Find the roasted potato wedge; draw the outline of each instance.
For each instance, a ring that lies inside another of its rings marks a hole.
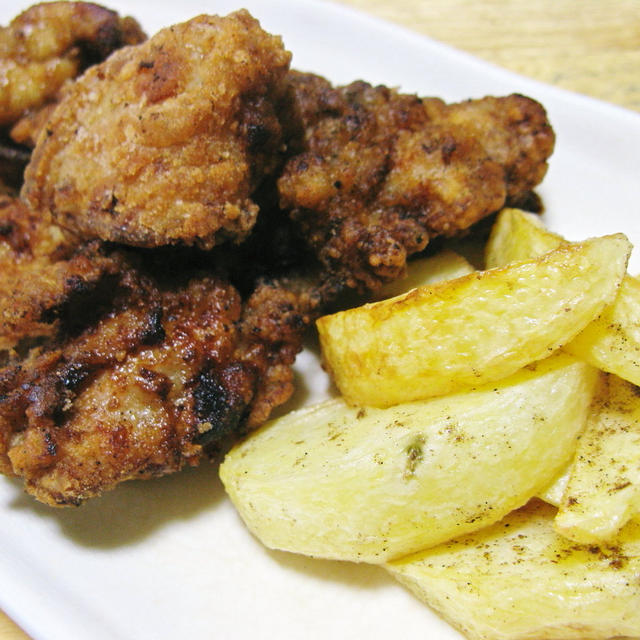
[[[563,237],[548,230],[538,215],[516,209],[506,208],[499,213],[493,226],[485,248],[485,268],[489,269],[502,267],[513,262],[531,259],[558,248],[567,242]]]
[[[640,280],[627,275],[622,282],[617,296],[613,304],[609,305],[597,319],[591,323],[570,342],[564,346],[566,350],[605,371],[612,373],[635,384],[640,386]]]
[[[350,407],[341,398],[294,412],[267,424],[231,450],[220,467],[220,476],[231,499],[248,527],[266,546],[319,557],[377,563],[410,553],[495,522],[542,490],[565,467],[573,454],[578,433],[583,429],[597,371],[566,354],[554,356],[493,385],[455,395],[381,409]]]
[[[640,386],[640,279],[625,275],[615,301],[569,343],[563,348],[605,371],[613,373]],[[485,258],[488,267],[500,267],[515,261],[536,257],[565,244],[566,240],[544,228],[538,217],[516,209],[506,209],[499,214],[487,245]]]
[[[636,386],[613,375],[604,376],[592,407],[585,430],[580,438],[556,519],[556,528],[559,533],[577,542],[594,543],[609,540],[640,510],[640,392]]]
[[[433,396],[443,395],[504,378],[529,363],[543,358],[572,339],[613,301],[625,272],[631,246],[622,233],[563,246],[538,258],[416,289],[404,295],[322,317],[317,323],[324,361],[338,388],[348,402],[357,405],[386,406]]]
[[[418,554],[387,564],[386,568],[401,582],[472,640],[598,640],[621,636],[639,637],[640,631],[640,524],[629,524],[614,542],[598,546],[577,544],[557,534],[553,527],[555,509],[540,501],[533,501],[497,524]]]

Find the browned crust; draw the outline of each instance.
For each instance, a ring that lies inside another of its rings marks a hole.
[[[226,239],[243,240],[255,222],[258,209],[251,196],[265,176],[275,169],[282,131],[274,108],[282,92],[290,58],[278,37],[267,34],[245,10],[223,17],[204,15],[163,30],[143,44],[117,51],[104,63],[91,68],[66,91],[63,99],[52,115],[27,167],[22,195],[34,209],[49,210],[60,224],[84,236],[148,247],[180,243],[210,247]]]

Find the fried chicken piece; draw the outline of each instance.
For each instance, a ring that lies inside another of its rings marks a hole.
[[[118,250],[108,257],[119,266],[117,281],[86,309],[82,319],[61,318],[58,335],[42,347],[0,369],[0,472],[23,478],[27,491],[43,502],[55,506],[76,505],[128,479],[156,477],[199,462],[203,456],[216,454],[224,440],[263,423],[273,408],[287,400],[293,391],[292,363],[302,344],[302,334],[314,315],[314,297],[295,281],[261,279],[245,300],[223,275],[195,272],[162,256]]]
[[[0,179],[13,189],[19,190],[23,181],[23,174],[30,156],[30,151],[56,105],[64,84],[83,72],[87,67],[104,59],[115,49],[144,41],[146,37],[136,21],[130,17],[122,18],[115,12],[98,5],[82,2],[52,2],[32,6],[14,19],[9,26],[0,28],[0,129],[4,129],[0,135]]]
[[[142,42],[146,37],[136,21],[129,17],[122,18],[115,12],[98,5],[84,2],[53,2],[34,5],[19,15],[6,27],[0,28],[0,127],[14,123],[28,111],[37,109],[54,98],[65,81],[75,77],[91,64],[104,59],[113,51],[123,46]]]
[[[181,423],[179,406],[184,380],[180,374],[188,372],[189,365],[179,360],[189,359],[190,336],[180,325],[188,325],[193,306],[179,310],[134,273],[124,273],[107,315],[77,338],[27,358],[18,365],[6,368],[0,375],[3,382],[0,423],[4,473],[23,477],[27,487],[37,498],[50,504],[74,504],[134,474],[142,476],[163,470],[176,470],[182,462],[182,438],[190,425]],[[216,291],[213,285],[207,293],[217,300],[210,303],[211,311],[232,305],[224,290]],[[168,327],[162,323],[162,315],[167,312],[180,314]],[[194,453],[190,445],[184,451],[185,459]],[[217,320],[222,323],[230,317],[226,312]],[[170,403],[165,402],[171,392],[176,393]],[[202,322],[203,330],[213,328]]]
[[[376,290],[381,284],[402,276],[409,256],[424,249],[431,238],[438,236],[456,236],[512,199],[519,198],[542,179],[555,137],[541,105],[525,97],[487,98],[449,106],[437,98],[423,99],[359,81],[336,89],[322,77],[294,72],[289,75],[294,112],[298,114],[304,142],[288,161],[278,182],[281,206],[286,209],[335,281],[334,288],[347,287],[364,292]]]
[[[116,52],[105,62],[91,68],[65,91],[65,96],[47,123],[47,135],[40,138],[26,171],[23,196],[33,208],[50,210],[58,223],[88,238],[97,238],[146,247],[181,243],[209,248],[224,240],[242,241],[255,223],[258,208],[250,197],[265,177],[276,169],[282,130],[274,108],[284,90],[290,57],[279,38],[266,33],[244,9],[225,17],[203,16],[163,30],[145,43]]]

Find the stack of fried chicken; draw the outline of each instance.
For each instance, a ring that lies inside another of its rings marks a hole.
[[[157,477],[216,454],[225,443],[262,423],[293,391],[292,366],[308,326],[349,290],[365,296],[404,274],[408,258],[423,251],[432,238],[457,236],[506,204],[523,203],[545,174],[555,137],[541,105],[524,96],[489,97],[451,105],[359,81],[337,88],[318,75],[293,70],[281,39],[265,32],[244,9],[225,17],[199,16],[147,38],[135,20],[84,2],[56,2],[33,6],[0,31],[0,174],[4,183],[0,200],[0,472],[22,478],[27,491],[49,505],[76,505],[128,479]]]

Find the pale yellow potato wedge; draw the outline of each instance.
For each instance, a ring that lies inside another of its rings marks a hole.
[[[626,274],[622,282],[616,299],[604,312],[563,348],[603,370],[617,375],[640,386],[640,280]],[[533,258],[567,243],[563,238],[545,229],[537,216],[516,209],[506,209],[499,214],[487,244],[485,256],[487,267],[500,267],[515,261]]]
[[[625,272],[631,246],[622,233],[561,247],[536,259],[512,264],[502,268],[473,273],[456,279],[413,290],[405,295],[322,317],[317,323],[324,362],[338,388],[348,402],[358,405],[387,406],[432,396],[443,395],[504,378],[529,363],[543,358],[572,339],[614,299]]]
[[[567,351],[603,370],[612,373],[635,384],[640,386],[640,280],[627,275],[622,282],[617,296],[613,304],[609,305],[597,319],[591,323],[570,342],[564,347]]]
[[[548,230],[537,215],[517,209],[507,208],[499,213],[493,226],[485,248],[485,268],[499,268],[511,263],[537,257],[568,243],[563,237]]]
[[[220,466],[220,475],[230,498],[250,530],[268,547],[324,558],[378,563],[407,554],[492,523],[542,490],[571,459],[578,435],[584,426],[597,372],[592,367],[563,353],[536,364],[501,382],[475,391],[382,409],[349,407],[341,398],[293,412],[271,422],[232,449]]]
[[[408,264],[406,277],[391,282],[385,285],[373,295],[375,300],[381,300],[404,294],[412,289],[459,277],[474,272],[475,268],[461,255],[449,249],[445,249],[434,255],[417,259]]]
[[[603,376],[584,431],[580,438],[556,519],[556,528],[559,533],[573,540],[584,543],[594,543],[609,540],[640,510],[640,391],[636,386],[613,375]]]
[[[539,501],[533,501],[525,507],[509,515],[500,523],[418,554],[386,565],[387,569],[401,582],[472,640],[602,640],[619,636],[640,637],[640,524],[629,525],[611,545],[579,545],[560,536],[553,530],[554,508]]]

